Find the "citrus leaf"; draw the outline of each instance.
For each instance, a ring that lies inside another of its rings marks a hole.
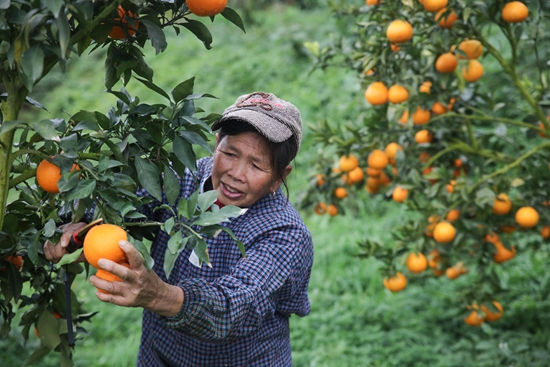
[[[157,166],[153,163],[142,158],[138,156],[136,156],[134,161],[138,178],[141,184],[145,190],[155,198],[162,202],[162,193],[159,176],[159,172]]]
[[[171,93],[173,97],[175,102],[177,103],[184,99],[193,93],[195,76],[191,78],[186,80],[180,83],[173,89]]]
[[[172,205],[174,204],[179,196],[180,192],[180,184],[179,180],[177,176],[172,169],[168,166],[164,166],[164,181],[163,179],[164,187],[164,192],[169,203]]]
[[[246,32],[243,21],[242,20],[238,13],[234,10],[226,6],[224,10],[220,14],[229,21],[239,27],[245,34]]]

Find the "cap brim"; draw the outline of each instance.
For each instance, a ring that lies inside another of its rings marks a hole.
[[[284,123],[265,114],[251,110],[241,109],[237,111],[233,111],[223,115],[224,116],[212,125],[212,130],[220,129],[224,122],[233,119],[242,120],[253,126],[264,136],[270,141],[276,143],[280,143],[288,139],[292,136],[292,132]]]

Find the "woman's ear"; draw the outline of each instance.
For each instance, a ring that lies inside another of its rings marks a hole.
[[[272,192],[277,190],[292,170],[292,166],[291,165],[287,165],[284,170],[282,179],[277,180],[273,185],[271,192],[272,190]]]

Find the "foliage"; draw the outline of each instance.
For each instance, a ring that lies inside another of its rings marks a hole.
[[[530,252],[536,247],[548,255],[544,237],[538,233],[550,222],[548,180],[550,176],[550,144],[547,138],[550,127],[546,117],[550,113],[549,66],[542,61],[548,59],[548,50],[541,46],[550,38],[547,19],[548,3],[530,2],[528,19],[519,23],[507,23],[500,18],[504,1],[459,0],[450,2],[443,14],[457,13],[458,19],[452,28],[441,28],[434,12],[428,12],[418,1],[385,1],[373,6],[348,5],[344,2],[332,3],[334,15],[342,19],[342,35],[324,45],[312,41],[306,45],[315,57],[317,68],[339,67],[355,71],[364,90],[374,82],[382,82],[387,86],[402,85],[411,95],[405,103],[385,103],[379,106],[351,108],[356,115],[343,125],[323,120],[319,126],[312,126],[317,143],[326,153],[316,160],[311,177],[322,174],[324,185],[313,178],[302,206],[311,208],[321,201],[339,205],[340,212],[352,212],[354,206],[361,205],[356,195],[365,188],[374,195],[379,189],[389,200],[395,187],[400,186],[409,190],[405,206],[413,213],[392,229],[393,241],[379,242],[369,239],[359,241],[362,256],[376,258],[384,265],[379,269],[385,277],[403,269],[402,262],[411,251],[432,254],[434,277],[440,276],[453,265],[462,262],[473,280],[461,290],[457,297],[465,316],[479,305],[490,307],[492,301],[517,291],[505,286],[505,265],[496,252],[500,250],[495,241],[487,240],[486,234],[498,233],[500,247],[512,254],[506,261],[512,260],[516,253]],[[383,172],[350,184],[338,165],[338,157],[353,154],[358,157],[360,166],[365,170],[370,151],[384,148],[394,141],[402,147]],[[459,45],[466,39],[478,40],[484,49],[480,59],[486,71],[480,80],[470,83],[465,81],[461,71],[469,63]],[[427,227],[443,220],[453,208],[460,210],[460,217],[452,223],[458,233],[450,243],[439,243]],[[386,37],[386,28],[395,19],[408,20],[415,33],[411,41],[392,45]],[[533,206],[541,217],[536,228],[520,228],[513,215],[523,206]],[[458,58],[458,67],[451,73],[439,73],[434,66],[439,56],[450,51]],[[493,206],[500,192],[510,197],[514,209],[504,215],[494,214]],[[419,108],[432,112],[428,123],[415,123],[410,116]],[[415,141],[415,133],[425,128],[434,134],[433,142],[420,144]],[[350,192],[347,199],[339,200],[334,196],[335,189],[343,186]],[[429,92],[419,92],[424,82],[432,83]],[[382,184],[379,175],[388,177]],[[419,277],[408,272],[413,280]]]
[[[67,287],[85,268],[70,262],[80,255],[80,250],[64,257],[56,267],[44,258],[42,246],[46,240],[56,243],[60,236],[63,222],[76,222],[91,214],[108,222],[128,227],[134,244],[146,259],[148,267],[152,261],[140,239],[148,236],[149,228],[159,226],[171,236],[165,271],[170,274],[175,256],[186,246],[193,249],[201,261],[210,265],[204,237],[213,236],[217,230],[231,231],[219,224],[239,215],[240,209],[231,206],[218,209],[211,193],[194,195],[188,200],[176,201],[180,191],[177,175],[185,170],[196,171],[196,145],[208,150],[209,124],[220,115],[215,114],[195,115],[205,113],[195,102],[211,94],[194,92],[194,78],[180,82],[168,93],[153,82],[153,71],[146,63],[141,49],[149,42],[157,55],[168,47],[163,29],[172,27],[178,35],[183,28],[195,35],[208,50],[211,46],[212,35],[206,26],[191,15],[184,1],[153,1],[133,3],[119,0],[110,2],[50,1],[12,2],[3,2],[0,11],[0,77],[5,91],[0,100],[2,123],[0,128],[0,262],[2,337],[8,335],[16,311],[24,311],[21,320],[23,338],[27,340],[34,324],[41,341],[40,347],[28,357],[27,364],[36,363],[52,350],[60,351],[62,365],[71,365],[72,329],[77,326],[77,339],[86,334],[81,325],[95,314],[86,312],[73,291]],[[106,113],[82,110],[67,118],[50,118],[35,122],[17,119],[24,102],[43,108],[40,103],[28,97],[35,85],[57,65],[64,71],[69,57],[95,51],[106,47],[104,85],[117,99],[117,104]],[[58,182],[59,194],[47,193],[35,184],[36,165],[46,158],[60,168],[62,175]],[[124,87],[132,78],[163,98],[163,103],[148,104],[130,95]],[[175,217],[166,223],[152,222],[136,209],[151,202],[160,210],[171,210]],[[226,7],[220,15],[244,30],[243,22],[234,10]],[[117,25],[124,28],[124,36],[110,36],[112,28]],[[11,256],[21,256],[24,260],[22,269],[9,260]],[[119,91],[112,90],[121,80],[123,85]],[[75,163],[79,170],[71,170]],[[243,244],[236,240],[243,252]],[[137,194],[144,191],[151,195]]]

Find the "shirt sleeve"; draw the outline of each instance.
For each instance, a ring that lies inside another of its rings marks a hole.
[[[310,241],[309,234],[303,233],[289,238],[288,231],[281,230],[273,236],[263,239],[251,250],[247,252],[247,258],[239,261],[230,274],[221,277],[212,282],[201,279],[187,279],[179,283],[184,293],[184,301],[180,312],[167,320],[167,326],[204,341],[214,343],[229,342],[254,332],[261,326],[263,320],[278,311],[277,305],[280,300],[284,299],[305,297],[309,313],[309,302],[307,302],[307,294],[301,294],[304,281],[307,287],[312,261],[304,261],[299,257],[308,256]],[[304,304],[303,300],[297,299],[295,304]],[[293,310],[297,313],[304,313],[303,310]],[[287,241],[281,241],[285,236]]]

